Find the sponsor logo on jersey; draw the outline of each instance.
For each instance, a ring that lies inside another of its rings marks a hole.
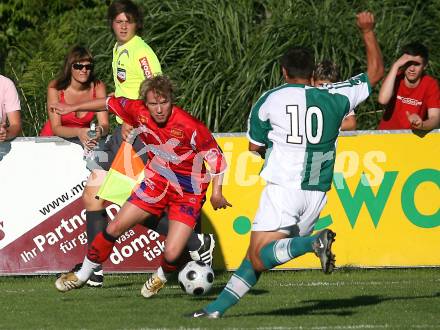
[[[139,59],[139,61],[141,65],[143,71],[146,78],[150,78],[152,77],[152,73],[147,59],[146,57],[143,57]]]
[[[122,68],[117,68],[117,78],[120,83],[122,83],[126,81],[126,70]]]
[[[148,121],[148,116],[144,114],[139,114],[138,117],[138,121],[143,124],[146,125],[147,125],[149,120]]]
[[[177,138],[182,138],[184,136],[184,132],[181,130],[176,128],[172,128],[170,132],[171,135]]]
[[[415,99],[402,97],[403,96],[398,95],[397,98],[399,100],[404,104],[406,104],[416,106],[421,106],[422,104],[422,102]]]

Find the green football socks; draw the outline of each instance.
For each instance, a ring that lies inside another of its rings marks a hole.
[[[259,278],[261,273],[254,270],[251,263],[248,259],[244,259],[240,267],[236,270],[223,290],[214,302],[211,303],[204,308],[205,312],[211,313],[217,311],[222,315],[223,315],[225,311],[238,302],[257,282]]]
[[[257,282],[261,273],[254,270],[251,263],[248,259],[244,259],[241,265],[234,273],[223,290],[217,298],[217,299],[204,308],[205,312],[209,313],[218,312],[223,315],[225,311],[237,303]],[[312,245],[317,236],[308,236],[306,237],[297,237],[278,240],[270,243],[261,249],[260,257],[266,269],[270,269],[276,266],[284,263],[309,252],[313,251]]]
[[[268,244],[261,249],[260,253],[260,257],[266,269],[271,269],[277,266],[285,263],[308,252],[312,252],[313,250],[312,244],[316,238],[316,236],[308,236],[302,237],[287,238],[275,241]]]

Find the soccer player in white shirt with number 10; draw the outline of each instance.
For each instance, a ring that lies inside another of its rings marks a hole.
[[[268,182],[262,193],[258,210],[253,223],[249,247],[246,257],[231,278],[217,299],[200,310],[193,313],[192,317],[219,318],[256,284],[261,273],[307,253],[314,252],[319,259],[324,273],[332,273],[334,266],[335,258],[331,248],[336,233],[327,228],[314,235],[311,234],[321,211],[326,203],[326,193],[330,188],[332,180],[335,156],[335,145],[341,123],[345,115],[366,99],[372,93],[369,79],[376,80],[378,71],[368,69],[368,74],[360,74],[346,81],[329,85],[325,88],[315,88],[310,86],[315,62],[311,52],[304,48],[291,48],[281,58],[282,71],[286,83],[263,94],[255,104],[250,115],[247,135],[249,140],[249,150],[257,152],[266,160],[260,175]]]

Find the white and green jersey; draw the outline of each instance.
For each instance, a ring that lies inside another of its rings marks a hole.
[[[331,186],[335,157],[335,145],[342,119],[359,104],[367,98],[371,92],[371,87],[367,75],[363,73],[343,82],[336,83],[317,88],[299,84],[284,84],[263,94],[252,108],[249,118],[247,136],[251,143],[268,148],[266,154],[264,166],[260,174],[267,182],[305,190],[311,190],[328,191]]]

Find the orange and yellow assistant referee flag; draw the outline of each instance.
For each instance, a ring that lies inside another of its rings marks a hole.
[[[122,205],[130,195],[133,189],[143,178],[143,174],[144,164],[142,160],[136,153],[131,144],[123,141],[111,166],[97,195],[101,198],[119,205]]]

